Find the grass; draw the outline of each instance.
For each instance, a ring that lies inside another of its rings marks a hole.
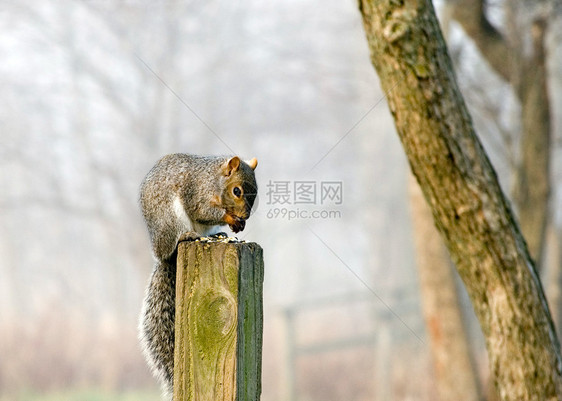
[[[28,393],[24,393],[14,396],[10,396],[0,395],[0,401],[157,401],[161,400],[161,394],[155,390],[145,391],[132,391],[121,393],[110,393],[103,390],[83,390],[60,392],[55,392],[46,394]]]

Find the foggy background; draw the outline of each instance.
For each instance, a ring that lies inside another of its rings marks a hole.
[[[137,321],[152,265],[148,236],[138,206],[138,189],[143,176],[166,153],[235,154],[247,159],[257,156],[258,206],[239,238],[259,243],[264,249],[265,268],[264,299],[263,400],[432,400],[435,396],[428,342],[421,313],[407,189],[409,170],[369,56],[359,13],[353,0],[263,2],[259,1],[61,1],[5,0],[0,1],[0,347],[0,400],[157,400],[160,392],[143,359],[137,339]],[[459,64],[458,79],[471,106],[478,131],[507,191],[510,185],[508,152],[498,136],[498,126],[513,129],[518,111],[513,96],[485,64],[456,24],[450,27],[451,52]],[[561,35],[558,22],[549,33],[550,90],[556,131],[553,172],[560,172],[560,119],[562,115]],[[468,330],[481,377],[487,379],[487,363],[479,327],[471,316]],[[296,203],[295,186],[306,181],[318,190],[313,203]],[[341,201],[321,198],[320,187],[324,182],[341,183]],[[552,199],[553,220],[560,224],[560,192],[555,188]],[[484,111],[495,106],[494,125]],[[288,203],[274,202],[281,193],[287,194]],[[465,296],[465,310],[470,317],[471,307]],[[553,177],[559,185],[562,174]]]

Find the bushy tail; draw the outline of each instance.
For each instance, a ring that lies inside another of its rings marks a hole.
[[[174,349],[175,296],[176,266],[175,255],[166,261],[157,261],[154,267],[146,293],[140,318],[139,333],[141,344],[148,363],[154,375],[160,380],[167,399],[172,401],[173,387]]]

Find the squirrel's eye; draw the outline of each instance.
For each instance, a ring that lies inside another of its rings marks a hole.
[[[234,187],[233,189],[233,193],[236,197],[240,197],[242,193],[240,187]]]

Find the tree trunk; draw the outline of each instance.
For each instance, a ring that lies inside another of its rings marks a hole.
[[[373,65],[377,71],[411,168],[431,208],[435,222],[466,286],[485,336],[490,362],[496,385],[503,400],[555,400],[562,398],[562,363],[559,346],[542,287],[523,238],[506,199],[501,190],[494,170],[474,131],[473,125],[457,85],[449,56],[430,1],[389,1],[359,0]]]
[[[544,40],[546,23],[539,20],[534,23],[532,28],[533,44],[533,55],[526,62],[520,73],[520,81],[519,95],[522,112],[522,132],[520,148],[521,159],[516,174],[514,193],[514,200],[517,207],[522,231],[527,241],[530,253],[534,259],[538,269],[542,270],[542,263],[546,239],[546,230],[549,212],[550,178],[550,111],[547,87],[547,73]]]
[[[549,253],[545,259],[548,261],[548,269],[546,269],[546,289],[547,297],[551,306],[551,313],[556,327],[559,333],[562,322],[562,259],[562,228],[552,223],[549,227],[547,238],[547,248]]]
[[[410,176],[410,193],[417,268],[419,274],[423,313],[430,340],[437,392],[442,401],[454,400],[475,401],[480,401],[479,385],[472,362],[456,288],[453,272],[448,253],[438,232],[434,225],[433,218],[416,181]]]
[[[521,123],[520,160],[515,175],[513,194],[513,199],[516,206],[522,231],[527,241],[530,253],[536,263],[537,269],[541,269],[545,243],[546,228],[549,211],[550,177],[550,139],[551,135],[550,116],[550,106],[547,88],[547,80],[546,55],[544,43],[546,24],[544,19],[536,19],[531,26],[532,52],[530,56],[525,57],[522,49],[524,41],[521,29],[514,21],[510,21],[513,33],[509,42],[488,21],[484,13],[484,0],[458,0],[449,2],[453,8],[453,17],[461,24],[467,35],[471,37],[481,54],[493,69],[505,80],[510,83],[521,104]],[[509,19],[514,19],[515,10],[510,9],[511,13],[507,13]],[[515,8],[513,4],[507,6]]]

